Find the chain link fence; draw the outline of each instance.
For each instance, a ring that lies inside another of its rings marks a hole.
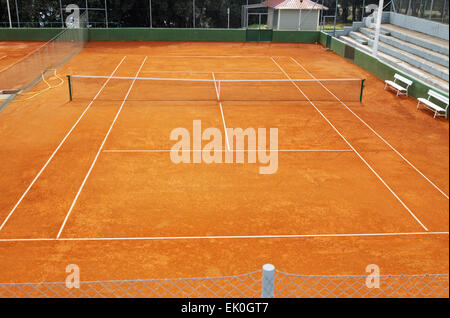
[[[398,13],[421,18],[431,20],[437,22],[449,24],[449,0],[392,0],[391,11]]]
[[[24,28],[29,27],[63,28],[65,24],[65,20],[72,12],[66,9],[70,5],[76,5],[83,11],[87,11],[88,27],[95,28],[133,27],[176,28],[241,28],[241,15],[243,6],[260,3],[264,0],[137,0],[120,1],[108,0],[36,0],[32,1],[26,0],[9,0],[9,8],[5,0],[0,0],[0,27]]]
[[[41,80],[47,70],[58,67],[82,50],[87,43],[88,39],[86,28],[85,13],[79,17],[79,26],[76,28],[69,28],[62,30],[57,35],[35,50],[31,52],[19,60],[0,71],[0,89],[11,90],[25,90],[34,86]]]
[[[65,20],[71,12],[66,10],[68,5],[75,4],[82,10],[87,10],[88,26],[94,28],[136,27],[175,28],[240,28],[246,25],[242,22],[246,18],[242,7],[249,5],[261,4],[265,0],[131,0],[127,1],[99,0],[37,0],[33,1],[25,0],[9,0],[9,11],[6,0],[0,0],[0,27],[26,28],[31,27],[62,28],[65,24]],[[385,10],[391,11],[448,24],[449,18],[449,0],[385,0]],[[336,9],[336,0],[313,0],[318,4],[326,6],[330,9],[321,13],[326,16],[336,18],[338,24],[348,24],[354,21],[358,21],[372,12],[367,9],[370,4],[378,4],[379,0],[347,1],[340,0]],[[258,21],[249,24],[257,24]]]
[[[278,271],[271,265],[265,265],[262,270],[242,275],[211,278],[165,279],[112,281],[81,282],[78,288],[67,288],[64,282],[56,283],[0,284],[0,297],[5,298],[261,298],[268,298],[272,297],[281,298],[449,298],[449,274],[421,275],[384,275],[373,277],[359,276],[296,275]],[[366,280],[379,278],[379,288],[369,288]]]
[[[379,288],[367,288],[367,276],[319,276],[315,275],[311,276],[295,275],[281,272],[277,272],[275,287],[276,297],[289,298],[361,298],[449,298],[449,277],[447,274],[441,275],[383,275],[379,276]]]

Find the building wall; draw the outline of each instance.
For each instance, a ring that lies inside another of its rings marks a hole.
[[[302,10],[300,17],[299,14],[299,10],[274,10],[274,21],[273,28],[278,30],[278,12],[280,12],[280,19],[279,30],[299,30],[299,17],[301,22],[300,26],[300,30],[318,30],[318,25],[320,10]]]
[[[300,30],[314,30],[314,31],[318,29],[319,13],[321,12],[318,10],[311,10],[313,11],[307,10],[302,10],[301,15],[301,19]]]
[[[280,24],[280,30],[296,30],[298,29],[299,21],[299,10],[280,10],[280,21],[279,26]]]
[[[267,24],[269,29],[275,28],[274,21],[274,16],[275,10],[272,8],[268,8],[268,17]]]
[[[280,11],[276,10],[273,10],[273,29],[278,29],[278,12]]]

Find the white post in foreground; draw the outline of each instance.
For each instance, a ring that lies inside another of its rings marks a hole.
[[[378,46],[380,33],[381,27],[382,17],[384,5],[384,0],[380,0],[379,3],[377,14],[376,28],[375,33],[375,37],[373,47],[373,55],[376,56],[377,56],[378,50]]]
[[[273,298],[274,296],[274,288],[275,270],[275,266],[270,264],[265,264],[263,267],[262,289],[262,298]]]
[[[10,28],[12,28],[12,23],[11,16],[10,7],[9,0],[5,1],[7,2],[7,9],[8,13],[9,21]]]

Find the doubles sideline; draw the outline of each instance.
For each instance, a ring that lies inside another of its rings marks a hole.
[[[42,168],[40,170],[19,199],[10,212],[4,220],[0,226],[0,232],[17,209],[17,208],[31,189],[35,183],[50,163],[60,149],[72,133],[79,123],[83,118],[94,102],[106,86],[118,69],[122,64],[126,58],[126,56],[124,56],[109,77],[104,83],[100,89],[92,100],[88,105],[75,123],[58,145]]]
[[[130,93],[138,76],[144,65],[147,60],[147,56],[146,56],[140,66],[126,94],[119,109],[116,114],[105,136],[89,169],[71,205],[57,235],[57,239],[61,236],[62,232],[75,205],[96,163],[110,134],[118,118],[121,113],[123,108]]]
[[[326,90],[338,101],[349,111],[359,120],[381,140],[392,150],[399,156],[411,167],[424,178],[437,190],[447,199],[449,199],[449,195],[442,190],[433,182],[426,176],[414,165],[395,148],[384,138],[377,132],[365,121],[359,116],[347,105],[327,88],[322,82],[319,82],[322,87]],[[294,58],[290,57],[290,59],[303,69],[312,79],[318,79]]]
[[[384,180],[355,148],[330,121],[317,107],[300,88],[293,80],[292,83],[297,89],[308,101],[325,120],[332,128],[345,142],[372,172],[384,185],[391,193],[401,204],[416,221],[425,231],[429,231],[428,229],[411,210],[400,198],[390,187]],[[275,61],[272,56],[272,61],[276,64],[289,80],[291,78],[285,70]]]

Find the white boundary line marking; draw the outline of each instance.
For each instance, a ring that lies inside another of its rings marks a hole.
[[[122,103],[113,120],[105,136],[89,169],[75,197],[63,222],[56,238],[59,239],[65,226],[70,215],[90,175],[109,136],[120,114],[129,95],[139,74],[147,59],[147,57],[145,57],[139,69],[136,74],[135,78],[131,84],[124,98]]]
[[[212,74],[214,84],[216,92],[217,100],[219,103],[220,101],[220,94],[218,89],[217,82],[215,77],[215,73],[214,72],[210,73]],[[220,86],[220,81],[219,84]]]
[[[405,157],[386,140],[367,123],[352,110],[341,100],[334,94],[325,86],[320,82],[319,83],[332,95],[349,111],[358,119],[368,128],[380,139],[398,155],[418,173],[423,177],[435,188],[444,196],[449,200],[449,196],[427,177]],[[306,68],[295,59],[291,57],[292,60],[314,79],[318,79],[312,74]]]
[[[185,240],[201,240],[224,239],[272,239],[295,238],[329,238],[352,237],[377,237],[400,236],[426,236],[445,235],[449,235],[449,232],[400,232],[396,233],[374,233],[340,234],[310,234],[288,235],[252,235],[244,236],[246,235],[226,236],[197,236],[175,237],[140,237],[94,238],[48,238],[26,239],[0,239],[0,243],[17,242],[29,242],[62,241],[140,241]]]
[[[268,56],[248,55],[234,55],[236,56],[230,55],[215,55],[217,56],[211,55],[161,55],[152,55],[148,57],[151,58],[243,58],[247,59],[258,58],[264,58],[264,59],[268,58]],[[290,58],[290,56],[276,56],[274,57],[279,57]]]
[[[229,139],[228,135],[227,128],[225,121],[223,109],[222,104],[223,103],[219,102],[220,109],[222,117],[224,128],[225,135],[227,147],[228,151],[231,151],[231,148],[229,143]]]
[[[212,72],[208,71],[143,71],[140,73],[173,73],[177,74],[178,73],[197,74],[209,74]],[[263,71],[259,72],[253,71],[255,72],[246,72],[238,71],[234,72],[228,71],[216,71],[213,73],[218,74],[282,74],[282,72],[267,72]]]
[[[291,82],[301,93],[316,110],[328,123],[335,131],[347,144],[362,161],[385,186],[403,206],[409,213],[421,226],[421,227],[427,231],[429,231],[428,229],[418,218],[409,208],[398,196],[383,179],[371,166],[354,147],[339,131],[331,122],[317,107],[304,93],[298,86],[295,82]],[[278,63],[272,58],[272,60],[285,74],[287,78],[291,78]]]
[[[85,115],[91,106],[103,90],[108,83],[110,78],[112,77],[121,65],[126,58],[125,55],[123,58],[111,74],[109,78],[105,82],[92,100],[88,105],[75,123],[59,144],[50,157],[35,177],[12,209],[8,215],[4,220],[0,227],[0,232],[3,228],[13,214],[22,201],[49,164],[71,134]]]
[[[180,150],[148,149],[149,150],[141,149],[129,150],[103,150],[104,153],[169,153],[174,151],[177,152],[205,152],[205,150]],[[350,149],[335,149],[337,150],[329,149],[287,149],[285,150],[270,150],[276,152],[289,152],[293,153],[308,152],[354,152]],[[268,150],[214,150],[220,152],[245,152],[243,153],[252,152],[265,152]],[[206,152],[210,152],[208,149]]]
[[[224,115],[222,104],[220,100],[220,94],[218,89],[216,80],[214,72],[212,74],[216,91],[217,100],[219,103],[222,119],[223,125],[224,127],[225,139],[228,151],[231,151],[231,148],[229,142],[227,128],[225,120]],[[220,86],[220,81],[219,84]]]

